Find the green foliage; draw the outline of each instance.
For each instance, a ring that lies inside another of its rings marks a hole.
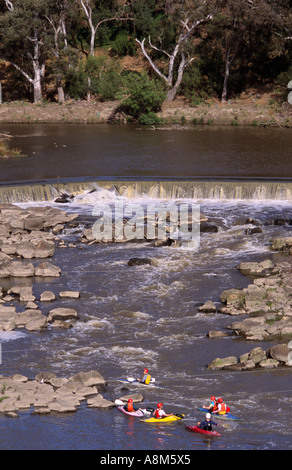
[[[136,55],[136,47],[134,38],[127,33],[126,31],[122,31],[122,32],[118,34],[116,38],[111,47],[111,53],[112,55],[116,55],[120,57],[125,56],[127,55],[132,56]]]
[[[123,80],[120,74],[119,68],[119,64],[115,61],[105,56],[88,56],[86,60],[75,67],[69,69],[65,76],[66,82],[65,91],[71,98],[78,99],[85,99],[88,92],[93,95],[97,96],[102,100],[106,101],[118,99],[123,85]]]
[[[125,82],[127,93],[127,97],[122,100],[121,107],[125,112],[135,120],[141,119],[145,121],[148,114],[149,118],[154,118],[153,114],[161,109],[161,106],[166,97],[166,93],[161,84],[161,82],[154,80],[150,80],[148,74],[144,73],[141,74],[131,73],[125,78]]]
[[[192,36],[185,41],[176,57],[174,71],[174,82],[177,77],[181,52],[195,59],[185,68],[179,92],[195,105],[209,98],[221,96],[227,56],[232,57],[228,82],[228,96],[234,96],[242,92],[245,88],[274,83],[279,96],[287,98],[287,84],[292,78],[292,42],[284,39],[292,29],[291,6],[289,0],[258,0],[258,7],[253,7],[253,2],[238,0],[209,0],[205,3],[198,0],[132,0],[128,3],[117,0],[91,0],[93,26],[97,26],[94,46],[111,53],[111,57],[89,55],[91,31],[90,26],[79,0],[13,0],[14,11],[9,11],[4,2],[0,2],[0,58],[14,64],[5,92],[12,99],[24,97],[32,92],[35,66],[33,59],[36,53],[39,66],[45,65],[45,75],[41,80],[47,84],[43,89],[53,89],[52,84],[63,84],[65,91],[71,98],[84,99],[88,92],[102,100],[120,99],[126,88],[127,97],[123,101],[123,107],[133,119],[147,123],[156,120],[155,115],[165,96],[161,83],[150,79],[144,74],[129,73],[125,83],[122,78],[119,65],[114,58],[142,55],[140,64],[148,64],[135,40],[146,38],[147,50],[160,71],[166,74],[169,63],[167,54],[173,51],[181,32],[182,22],[186,17],[200,19],[210,12],[214,13],[213,20],[192,31]],[[55,32],[60,24],[61,19],[65,27],[56,40]],[[0,80],[6,80],[6,67],[0,67]],[[147,40],[149,36],[156,49],[151,48]],[[125,21],[116,20],[120,16],[130,18]],[[50,96],[55,96],[55,88]],[[34,49],[38,43],[38,52]]]

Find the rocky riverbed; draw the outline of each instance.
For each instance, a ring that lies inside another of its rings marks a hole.
[[[72,328],[79,319],[78,310],[63,307],[51,308],[46,315],[41,307],[56,300],[56,294],[47,290],[43,291],[39,298],[35,297],[32,286],[35,279],[43,279],[62,276],[62,270],[52,262],[57,244],[62,247],[64,243],[60,238],[60,234],[68,227],[77,227],[79,223],[78,214],[69,214],[64,210],[51,207],[31,207],[24,209],[12,204],[0,204],[0,332],[23,328],[29,331],[38,331],[48,328]],[[279,257],[272,256],[264,261],[242,263],[237,267],[241,273],[250,278],[250,284],[244,289],[228,289],[220,294],[221,305],[219,309],[211,300],[200,307],[199,311],[206,314],[218,313],[237,318],[224,330],[219,331],[211,330],[208,335],[209,339],[233,335],[248,341],[275,341],[275,345],[267,349],[263,346],[251,349],[239,357],[233,356],[214,359],[206,366],[211,369],[249,370],[255,368],[265,368],[288,367],[292,365],[292,257],[292,237],[271,240],[271,253],[279,252]],[[75,412],[83,401],[90,407],[110,409],[116,405],[113,401],[105,399],[100,391],[106,390],[106,381],[97,370],[75,374],[70,377],[58,377],[53,373],[39,372],[33,380],[19,374],[8,377],[0,376],[0,412],[12,417],[17,416],[18,410],[31,409],[33,413],[52,413]],[[79,245],[96,243],[89,228],[80,228]],[[75,291],[63,290],[58,293],[59,299],[78,299],[82,293]],[[140,265],[142,260],[136,259],[130,265]],[[134,398],[138,403],[144,399],[138,394]],[[3,287],[9,280],[9,288]],[[153,250],[157,249],[152,242]],[[121,397],[124,401],[128,397]]]
[[[242,274],[250,277],[252,282],[244,289],[230,289],[221,293],[220,298],[222,305],[218,312],[228,315],[244,317],[228,325],[227,331],[209,331],[209,338],[225,336],[232,334],[240,336],[249,341],[275,341],[279,343],[266,351],[262,348],[257,348],[239,357],[232,356],[223,358],[216,358],[207,366],[211,369],[222,369],[245,370],[257,367],[272,368],[282,366],[292,366],[292,265],[291,260],[292,248],[292,237],[272,239],[271,245],[272,251],[280,251],[283,255],[282,259],[275,263],[270,259],[259,262],[245,262],[240,264],[238,268]],[[199,310],[207,313],[216,310],[215,305],[208,300]]]
[[[92,370],[88,372],[80,372],[70,377],[57,377],[54,373],[41,372],[37,374],[33,380],[25,376],[18,374],[8,377],[0,376],[0,413],[4,413],[10,417],[17,417],[19,411],[28,410],[36,414],[62,413],[75,412],[82,402],[86,402],[87,407],[91,408],[108,409],[115,407],[115,402],[103,398],[101,391],[105,390],[107,385],[106,381],[98,371]],[[139,393],[132,394],[120,397],[119,400],[125,403],[130,396],[134,402],[142,402],[144,397]]]
[[[78,216],[56,208],[48,207],[32,207],[24,209],[12,204],[0,204],[0,280],[9,279],[11,284],[9,289],[2,287],[0,281],[0,330],[8,331],[17,328],[25,328],[31,331],[37,331],[45,328],[50,324],[61,327],[70,327],[78,317],[78,313],[72,308],[60,308],[52,309],[47,316],[42,313],[40,305],[44,302],[53,301],[55,296],[52,292],[44,291],[38,300],[34,295],[32,285],[33,279],[59,277],[62,269],[49,261],[54,256],[56,243],[60,241],[57,235],[66,227],[73,223]],[[59,293],[59,298],[78,298],[81,293],[77,292],[64,291]],[[20,305],[22,310],[16,311]],[[27,281],[24,286],[22,281]],[[36,301],[40,302],[39,306]]]

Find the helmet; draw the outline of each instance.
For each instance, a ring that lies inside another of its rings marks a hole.
[[[209,398],[213,401],[216,401],[216,397],[215,396],[211,396],[211,398]]]
[[[146,367],[144,370],[144,373],[148,373],[148,369]]]
[[[132,397],[131,399],[130,397],[128,400],[128,403],[132,403],[133,401]]]
[[[206,414],[206,419],[210,419],[211,418],[211,414],[209,413]]]
[[[219,398],[218,401],[218,403],[223,403],[223,402],[222,398]]]
[[[157,406],[158,408],[162,408],[163,406],[163,404],[162,403],[158,403]]]

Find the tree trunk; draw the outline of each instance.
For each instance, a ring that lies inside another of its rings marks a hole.
[[[230,65],[229,61],[226,61],[225,68],[224,80],[223,85],[221,99],[222,102],[227,102],[228,96],[228,92],[227,90],[228,86],[228,82],[230,74]]]
[[[223,102],[227,102],[228,96],[228,82],[230,74],[230,66],[232,61],[230,59],[230,48],[229,48],[226,55],[225,66],[225,70],[223,86],[222,90],[221,101]]]
[[[34,103],[36,103],[42,100],[42,95],[41,80],[43,73],[43,71],[44,67],[40,67],[38,61],[34,60],[33,62],[34,76],[32,81],[33,87],[34,99]]]
[[[57,87],[58,99],[58,103],[63,103],[65,102],[65,98],[64,89],[63,89],[61,77],[58,74],[57,79]]]
[[[169,102],[173,101],[176,95],[177,91],[177,87],[175,86],[173,87],[167,91],[166,101],[171,101]]]

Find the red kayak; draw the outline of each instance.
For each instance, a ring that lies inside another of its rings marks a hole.
[[[213,436],[221,436],[221,434],[215,431],[210,431],[204,430],[200,428],[197,426],[186,426],[186,429],[192,432],[194,432],[206,435]]]

